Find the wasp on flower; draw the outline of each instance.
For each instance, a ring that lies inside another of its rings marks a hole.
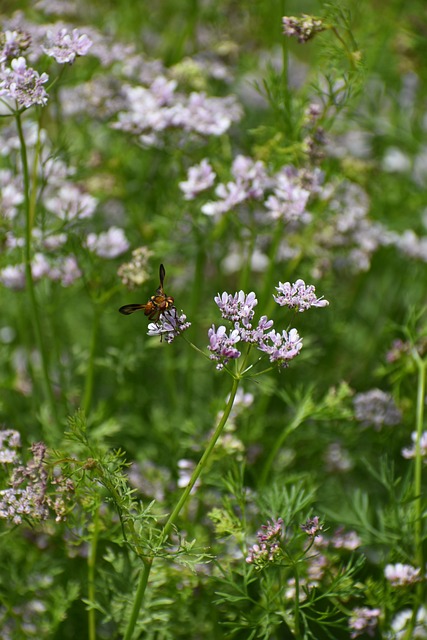
[[[161,339],[165,337],[166,342],[170,343],[179,335],[189,327],[191,323],[187,321],[185,314],[179,315],[175,306],[173,297],[166,295],[163,288],[165,273],[164,265],[160,263],[159,273],[160,284],[156,291],[155,295],[151,296],[148,302],[144,304],[131,304],[120,307],[119,312],[125,315],[129,315],[141,309],[148,318],[153,321],[148,326],[148,336],[160,335]]]

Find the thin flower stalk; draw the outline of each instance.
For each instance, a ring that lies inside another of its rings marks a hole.
[[[32,242],[33,214],[31,205],[30,182],[26,144],[22,126],[21,114],[17,111],[16,116],[17,129],[20,142],[20,150],[23,174],[24,194],[24,202],[26,222],[25,235],[25,263],[26,285],[28,290],[31,309],[31,315],[34,321],[34,328],[37,345],[40,353],[43,378],[43,383],[46,399],[49,406],[51,419],[57,422],[57,410],[52,385],[50,380],[47,353],[43,337],[41,321],[38,308],[32,272],[31,262],[32,254]]]
[[[180,513],[188,501],[192,490],[206,465],[218,440],[222,433],[232,410],[235,398],[239,385],[240,377],[236,375],[233,379],[232,388],[225,408],[222,416],[203,454],[195,468],[188,484],[182,495],[169,517],[159,537],[159,547],[164,544],[171,532]],[[136,594],[124,640],[131,640],[139,613],[140,609],[142,605],[153,561],[153,558],[144,560],[144,565],[142,569]]]
[[[88,600],[91,605],[95,603],[95,580],[96,566],[97,548],[100,530],[99,508],[98,507],[94,517],[90,550],[88,557]],[[88,632],[89,640],[96,640],[96,610],[93,606],[89,606],[88,613]]]
[[[415,565],[420,568],[424,567],[423,540],[423,527],[422,512],[423,508],[422,495],[422,473],[423,459],[421,443],[424,421],[424,409],[426,389],[426,372],[427,362],[422,359],[416,349],[413,349],[413,354],[418,373],[417,392],[416,427],[415,457],[414,472],[414,497],[415,519],[414,528],[415,550]],[[416,597],[412,614],[408,627],[403,640],[410,640],[413,636],[417,620],[418,611],[424,600],[424,587],[422,582],[418,582],[416,589]]]

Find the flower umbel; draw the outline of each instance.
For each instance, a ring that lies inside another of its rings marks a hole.
[[[277,562],[281,556],[280,542],[283,532],[283,521],[281,517],[272,523],[269,520],[267,525],[262,525],[257,534],[258,543],[249,548],[246,560],[247,564],[253,564],[257,570],[260,570],[268,565]]]
[[[284,330],[280,333],[273,328],[273,321],[266,316],[262,316],[254,328],[252,324],[258,302],[254,292],[246,293],[241,290],[233,295],[226,292],[217,295],[214,299],[221,312],[222,317],[232,323],[233,328],[228,336],[226,326],[221,326],[216,330],[214,324],[209,331],[211,358],[218,362],[217,368],[221,369],[229,360],[239,358],[241,353],[234,345],[238,342],[254,345],[259,350],[268,355],[270,362],[282,367],[288,366],[289,361],[298,355],[302,348],[302,339],[296,329]],[[280,306],[286,306],[303,311],[313,306],[324,307],[328,305],[328,301],[316,297],[314,285],[305,285],[304,280],[297,280],[295,284],[281,283],[276,288],[280,295],[273,297]]]
[[[82,34],[75,28],[70,35],[64,27],[57,34],[48,33],[46,45],[43,49],[47,55],[52,57],[60,64],[68,63],[72,64],[77,56],[85,56],[92,45],[92,42],[86,34]]]
[[[27,108],[36,104],[45,105],[48,99],[48,95],[43,86],[48,81],[49,77],[46,73],[39,74],[34,68],[27,67],[27,63],[24,57],[20,56],[11,60],[10,67],[3,65],[0,70],[0,96],[16,101],[17,106]]]
[[[220,310],[223,318],[231,321],[232,322],[239,322],[244,326],[248,326],[254,315],[254,308],[258,303],[254,291],[246,295],[242,290],[232,295],[225,292],[220,296],[219,293],[214,299]]]
[[[188,322],[185,314],[178,315],[178,313],[175,307],[171,307],[170,309],[166,309],[159,317],[157,321],[149,324],[147,335],[152,336],[161,336],[161,340],[164,336],[167,343],[172,343],[176,337],[180,335],[192,325]]]
[[[33,457],[25,466],[21,465],[14,468],[10,481],[11,488],[0,491],[0,518],[10,521],[14,524],[21,524],[23,520],[38,521],[48,519],[54,513],[57,522],[65,519],[68,507],[68,501],[74,490],[74,486],[70,479],[65,478],[61,474],[51,477],[45,465],[46,451],[46,446],[43,442],[33,443],[31,449]]]
[[[226,327],[222,325],[216,329],[214,324],[208,331],[208,335],[210,343],[208,348],[211,352],[211,359],[217,361],[217,369],[222,369],[227,364],[230,359],[240,358],[241,352],[233,346],[242,339],[237,329],[231,331],[229,335],[227,335]]]
[[[404,586],[412,584],[419,581],[421,578],[420,573],[420,569],[407,564],[398,563],[394,565],[390,564],[386,565],[384,572],[386,579],[390,582],[392,586]]]
[[[359,607],[354,609],[349,622],[349,626],[352,631],[350,637],[353,639],[358,637],[363,634],[368,634],[369,636],[373,636],[376,628],[381,611],[379,608],[371,609],[367,607]]]
[[[297,330],[294,328],[288,332],[284,329],[281,334],[275,331],[274,329],[267,334],[266,339],[259,345],[259,349],[268,354],[271,362],[276,362],[279,366],[284,367],[288,366],[288,362],[299,354],[303,345]]]
[[[317,298],[315,294],[315,289],[314,285],[306,285],[302,279],[298,279],[295,283],[292,284],[288,282],[284,283],[279,282],[279,286],[277,287],[278,295],[273,296],[276,303],[282,306],[287,306],[290,308],[296,308],[299,312],[303,312],[311,307],[324,307],[329,305],[329,302],[322,297]]]
[[[301,14],[303,15],[299,18],[292,16],[284,16],[282,19],[284,36],[292,37],[296,37],[299,43],[304,43],[327,28],[322,19],[306,14]]]
[[[305,523],[301,525],[301,528],[308,536],[313,538],[319,535],[323,528],[322,524],[319,522],[319,518],[320,517],[316,516],[307,520]]]

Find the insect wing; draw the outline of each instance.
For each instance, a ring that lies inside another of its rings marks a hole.
[[[125,315],[129,315],[139,310],[144,310],[145,312],[146,306],[145,304],[130,304],[128,305],[122,306],[119,310],[119,312]]]
[[[159,288],[163,293],[163,286],[165,275],[165,269],[163,264],[160,264],[159,270],[159,274],[160,284],[158,291],[159,291]]]
[[[155,295],[151,296],[150,300],[145,304],[133,304],[122,306],[119,310],[119,312],[125,315],[129,315],[139,310],[143,310],[145,315],[151,320],[157,321],[160,316],[165,310],[170,308],[173,304],[174,300],[172,297],[165,295],[163,286],[165,275],[165,269],[163,264],[160,264],[159,271],[159,275],[160,283]]]

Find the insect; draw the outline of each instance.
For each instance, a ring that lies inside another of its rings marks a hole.
[[[174,298],[166,295],[163,289],[163,284],[165,276],[165,269],[162,263],[159,269],[160,284],[156,291],[155,295],[151,296],[150,300],[145,304],[131,304],[123,306],[119,309],[119,312],[125,315],[129,315],[139,310],[143,310],[145,315],[151,320],[156,321],[159,319],[160,315],[173,306],[174,302]]]

